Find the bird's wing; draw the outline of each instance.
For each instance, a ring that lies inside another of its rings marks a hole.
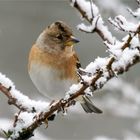
[[[75,52],[74,57],[76,61],[76,66],[78,75],[82,75],[80,76],[85,75],[91,76],[91,73],[85,71],[81,66],[81,64],[77,55],[76,54]]]
[[[73,55],[76,61],[76,65],[77,71],[80,67],[81,69],[81,64],[77,55],[76,54],[76,53]]]

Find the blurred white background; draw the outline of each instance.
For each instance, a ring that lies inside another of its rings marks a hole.
[[[108,55],[105,51],[105,47],[102,41],[97,34],[86,34],[76,30],[76,25],[81,22],[78,14],[75,9],[71,8],[69,1],[65,0],[0,0],[0,72],[7,75],[15,84],[18,89],[33,99],[40,99],[45,100],[39,95],[37,90],[32,83],[28,75],[27,67],[28,55],[30,49],[32,45],[35,41],[38,36],[46,26],[57,20],[62,20],[69,24],[72,28],[74,32],[76,37],[82,41],[74,48],[76,49],[83,67],[85,67],[89,62],[93,61],[98,56],[103,57]],[[95,104],[102,109],[104,113],[100,115],[94,114],[84,114],[70,113],[66,116],[59,115],[54,121],[49,123],[48,129],[41,127],[40,129],[45,135],[53,140],[92,140],[97,136],[104,136],[112,138],[116,138],[118,140],[127,139],[127,136],[135,140],[134,138],[140,137],[139,133],[140,125],[135,126],[140,121],[138,115],[140,115],[139,112],[134,117],[127,115],[119,115],[119,113],[116,113],[121,106],[122,102],[127,103],[129,99],[123,95],[122,96],[123,90],[119,90],[125,88],[125,86],[120,88],[119,86],[116,88],[112,86],[116,90],[112,90],[106,87],[101,90],[103,91],[96,92],[94,97],[95,99]],[[119,14],[126,15],[126,17],[130,16],[126,9],[129,5],[132,9],[136,9],[137,7],[135,0],[122,0],[120,1],[116,0],[112,1],[106,0],[95,0],[95,2],[99,8],[106,22],[108,17],[113,17]],[[128,72],[120,77],[127,81],[128,88],[130,84],[133,90],[135,87],[140,94],[139,89],[140,83],[139,70],[140,66],[139,65],[135,66]],[[0,94],[0,119],[12,119],[15,117],[13,115],[15,111],[12,106],[7,105],[7,101],[6,97],[2,94]],[[118,104],[109,104],[113,107],[111,108],[105,105],[110,97],[113,97],[109,100],[116,102],[121,99],[124,99]],[[124,35],[123,33],[115,32],[110,24],[106,23],[109,27],[113,34],[120,38]],[[131,104],[125,108],[131,112],[126,112],[132,114],[136,112],[131,108]],[[121,84],[126,84],[123,80]]]

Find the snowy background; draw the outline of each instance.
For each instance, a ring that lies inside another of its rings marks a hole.
[[[11,79],[12,79],[18,89],[33,99],[38,99],[45,100],[39,95],[37,90],[32,83],[28,75],[27,68],[28,54],[31,47],[42,30],[51,23],[57,20],[62,20],[68,23],[73,29],[76,37],[78,37],[81,41],[75,48],[77,51],[83,67],[85,67],[89,62],[94,60],[98,56],[105,56],[109,55],[105,51],[105,47],[103,44],[101,39],[95,34],[86,34],[76,30],[76,25],[80,23],[80,20],[76,11],[70,5],[68,1],[54,0],[34,0],[30,1],[20,0],[1,0],[0,3],[0,72],[4,73]],[[94,114],[85,114],[81,111],[78,113],[69,113],[68,116],[63,116],[59,115],[54,122],[49,122],[49,127],[47,130],[42,126],[39,130],[50,139],[54,140],[58,139],[65,140],[79,140],[77,139],[86,140],[109,140],[109,138],[113,140],[139,140],[140,138],[140,93],[140,88],[139,65],[138,64],[120,78],[124,80],[114,79],[99,92],[96,92],[94,101],[96,105],[102,109],[104,113],[100,115]],[[113,1],[107,0],[95,0],[96,3],[101,13],[106,20],[109,16],[113,17],[119,14],[125,15],[126,17],[130,16],[125,8],[129,7],[135,9],[137,6],[135,1],[129,0],[122,1],[114,0]],[[6,98],[4,95],[0,94],[0,122],[1,128],[6,127],[5,119],[13,119],[13,115],[16,110],[13,110],[13,107],[7,105]],[[120,38],[124,34],[115,32],[114,34]],[[111,31],[113,29],[111,25],[109,25]]]

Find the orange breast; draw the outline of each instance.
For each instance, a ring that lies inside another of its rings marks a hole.
[[[68,56],[64,53],[58,53],[60,54],[52,53],[51,54],[46,51],[43,51],[43,49],[41,49],[35,45],[31,48],[31,50],[29,56],[28,70],[30,71],[31,68],[34,63],[38,63],[40,65],[47,66],[45,67],[50,67],[54,69],[57,69],[61,71],[59,75],[57,76],[61,79],[72,79],[77,81],[78,79],[78,77],[76,71],[76,61],[77,61],[74,55]]]

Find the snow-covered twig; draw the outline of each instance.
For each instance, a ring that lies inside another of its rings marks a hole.
[[[6,77],[2,75],[0,78],[1,87],[0,89],[8,98],[13,100],[9,103],[11,103],[20,109],[21,112],[18,114],[13,128],[9,131],[11,132],[10,138],[14,140],[21,140],[30,138],[33,134],[34,130],[44,123],[47,124],[47,119],[53,115],[60,111],[65,111],[65,109],[73,105],[72,103],[78,96],[82,95],[87,94],[87,89],[92,88],[92,92],[96,91],[97,89],[101,89],[105,84],[106,82],[117,75],[122,74],[127,71],[131,67],[140,61],[140,49],[138,35],[140,32],[140,26],[138,26],[133,30],[133,34],[129,33],[129,35],[125,37],[122,43],[114,39],[106,26],[105,26],[98,9],[96,5],[92,1],[78,0],[71,0],[71,4],[81,13],[81,15],[92,25],[88,27],[82,23],[79,27],[80,29],[98,33],[101,37],[107,46],[109,51],[111,52],[109,56],[105,58],[99,58],[95,59],[95,61],[90,63],[85,69],[86,72],[91,73],[90,77],[86,75],[81,75],[81,79],[83,79],[83,81],[76,85],[72,85],[64,98],[50,105],[47,103],[40,103],[31,100],[25,96],[15,89],[15,87],[12,82],[8,82],[12,85],[10,85],[4,82]],[[114,47],[116,49],[111,49]],[[123,28],[125,27],[120,27]],[[119,54],[118,52],[119,49]]]
[[[82,31],[87,32],[85,31],[89,32],[89,28],[91,29],[93,26],[94,32],[98,33],[103,40],[105,44],[106,44],[109,49],[108,51],[112,54],[111,55],[113,54],[113,57],[109,57],[109,62],[110,63],[106,64],[108,69],[109,67],[111,71],[112,68],[111,68],[114,61],[119,58],[119,60],[121,55],[122,55],[123,50],[125,50],[125,48],[132,46],[131,43],[132,41],[133,43],[133,39],[136,38],[136,40],[140,40],[139,39],[138,35],[140,30],[140,25],[139,23],[135,25],[135,24],[129,23],[132,26],[127,27],[128,22],[126,22],[126,20],[124,17],[120,16],[116,17],[116,21],[112,21],[114,25],[124,31],[127,30],[131,31],[132,30],[134,34],[131,35],[130,32],[129,35],[124,38],[128,38],[124,40],[126,41],[121,42],[115,39],[114,41],[114,39],[106,26],[105,26],[100,14],[98,8],[93,2],[85,0],[70,0],[72,6],[78,10],[84,19],[88,21],[90,25],[91,26],[87,26],[84,24],[83,23],[78,26]],[[96,17],[100,17],[101,21],[98,20],[100,19]],[[93,33],[93,30],[91,30],[91,33]],[[124,24],[125,22],[125,26]],[[93,15],[95,16],[92,16]],[[139,47],[139,44],[138,45]]]
[[[12,135],[12,138],[15,140],[21,140],[24,138],[28,139],[28,138],[32,136],[33,131],[41,125],[42,125],[42,122],[46,122],[46,119],[50,117],[52,115],[57,111],[62,109],[63,108],[67,107],[68,104],[72,101],[79,96],[84,94],[85,90],[89,87],[92,86],[94,91],[101,88],[106,82],[114,76],[115,75],[110,74],[110,72],[106,70],[108,69],[102,69],[104,68],[108,65],[106,64],[111,65],[112,63],[113,62],[108,60],[112,60],[109,58],[107,59],[106,59],[105,63],[102,64],[102,67],[99,66],[100,65],[96,66],[96,72],[97,73],[91,72],[94,73],[93,78],[92,77],[91,81],[87,81],[91,84],[82,84],[81,86],[77,86],[77,88],[75,92],[73,94],[72,91],[70,91],[68,92],[72,95],[67,98],[68,99],[61,100],[54,104],[49,108],[48,107],[48,111],[43,111],[38,114],[38,115],[34,113],[30,114],[25,113],[27,114],[22,116],[26,116],[28,117],[28,120],[30,116],[31,117],[30,121],[32,122],[28,123],[28,125],[23,125],[19,130],[19,127],[16,131],[16,128],[20,126],[18,126],[20,124],[21,126],[21,123],[17,124],[17,127],[15,128],[13,128],[12,132],[17,132],[15,133],[19,135]],[[136,58],[135,55],[135,54],[131,56],[130,61],[127,62],[126,66],[123,67],[118,64],[117,67],[117,69],[115,69],[116,67],[114,67],[112,71],[114,71],[118,74],[122,74],[123,72],[127,71],[129,67],[133,66],[135,64],[140,61],[140,59],[139,50]],[[90,72],[92,71],[95,65],[97,60],[92,64],[92,63],[87,66],[86,70]],[[36,116],[37,115],[36,119],[32,119]],[[98,71],[97,68],[97,66],[98,67]],[[23,119],[22,117],[20,118]],[[18,101],[18,98],[17,99]]]
[[[107,27],[107,26],[104,25],[104,22],[99,12],[99,10],[97,6],[91,1],[81,0],[70,0],[72,7],[75,7],[80,13],[82,17],[83,18],[88,21],[90,25],[86,25],[83,23],[82,23],[78,25],[78,29],[83,31],[85,32],[92,33],[96,32],[103,40],[109,42],[107,43],[113,44],[115,41],[115,39],[109,31]]]
[[[140,8],[139,8],[135,11],[133,11],[129,8],[127,8],[128,12],[134,16],[135,17],[140,17]]]
[[[20,111],[35,112],[40,112],[44,110],[47,110],[47,105],[48,107],[49,103],[40,101],[36,101],[29,99],[29,97],[25,95],[18,90],[16,89],[14,84],[11,80],[1,73],[0,74],[0,91],[6,95],[8,99],[8,103],[11,105],[13,105],[17,107]]]
[[[134,11],[133,11],[129,8],[127,8],[128,12],[134,16],[136,19],[136,17],[140,17],[140,0],[136,0],[139,6],[139,8],[138,8]]]

